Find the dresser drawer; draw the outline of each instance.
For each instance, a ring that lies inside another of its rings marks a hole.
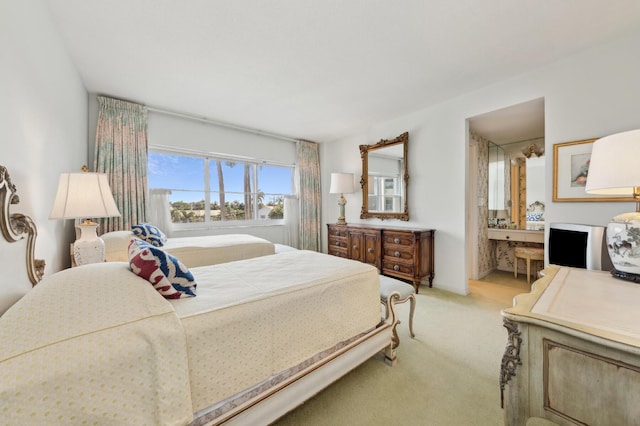
[[[342,226],[330,226],[328,230],[328,234],[329,238],[334,237],[342,237],[346,238],[348,234],[348,230],[346,227]]]
[[[414,257],[412,247],[401,247],[391,248],[385,247],[383,256],[385,260],[392,262],[396,260],[402,260],[412,262]]]
[[[385,258],[383,261],[383,272],[397,275],[402,274],[412,278],[414,275],[414,267],[412,263],[408,263],[398,262]]]
[[[346,249],[347,247],[347,238],[345,237],[329,237],[328,242],[328,247],[331,248],[342,248]]]
[[[413,247],[414,241],[413,234],[405,232],[394,232],[385,231],[383,234],[383,245],[385,249],[389,247],[389,245],[396,245],[408,247]]]
[[[332,246],[328,247],[328,254],[335,256],[344,258],[348,258],[347,248],[334,247],[330,247]]]

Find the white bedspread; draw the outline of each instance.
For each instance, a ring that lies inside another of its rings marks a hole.
[[[177,257],[189,268],[216,264],[274,254],[276,245],[265,239],[247,234],[228,234],[221,235],[169,238],[161,249],[166,251]],[[101,236],[105,244],[105,257],[108,262],[128,262],[128,247],[130,239],[134,237],[133,231],[112,231]]]
[[[47,277],[0,318],[0,423],[39,425],[61,424],[176,425],[188,423],[196,412],[257,384],[355,336],[375,328],[380,320],[380,312],[377,269],[369,265],[309,251],[289,251],[280,254],[192,269],[198,285],[197,297],[168,302],[145,280],[130,272],[126,262],[108,262],[69,269]]]
[[[377,270],[370,265],[309,251],[290,251],[276,255],[200,268],[191,269],[198,284],[198,297],[171,301],[183,323],[187,337],[193,407],[195,412],[269,378],[273,375],[298,364],[318,353],[358,334],[372,329],[380,322],[379,279]]]
[[[174,255],[190,268],[234,261],[275,254],[275,245],[267,240],[247,234],[230,234],[228,235],[202,236],[191,237],[169,238],[162,249]]]
[[[44,279],[0,318],[0,423],[15,425],[89,424],[146,425],[175,425],[188,423],[192,417],[186,350],[182,326],[171,305],[146,281],[131,273],[126,263],[104,263],[83,266],[60,272]]]

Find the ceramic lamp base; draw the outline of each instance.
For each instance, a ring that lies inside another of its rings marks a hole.
[[[80,238],[75,241],[73,249],[75,264],[79,266],[82,265],[94,263],[104,262],[105,258],[105,248],[103,240],[97,236],[96,230],[99,224],[91,222],[87,223],[86,222],[79,225],[78,227],[81,233]]]
[[[635,212],[631,213],[625,213],[614,217],[607,227],[607,246],[611,260],[615,269],[612,275],[622,279],[633,281],[640,281],[640,279],[629,279],[635,275],[640,276],[640,213]]]
[[[341,194],[338,202],[339,208],[339,216],[337,222],[337,224],[342,225],[346,225],[345,212],[346,199],[345,198],[343,194]]]

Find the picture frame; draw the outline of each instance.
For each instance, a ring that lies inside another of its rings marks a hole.
[[[612,195],[604,197],[600,195],[585,193],[585,187],[588,176],[588,168],[594,142],[599,138],[595,138],[554,144],[553,149],[553,202],[634,202],[633,197],[625,196],[616,196]]]

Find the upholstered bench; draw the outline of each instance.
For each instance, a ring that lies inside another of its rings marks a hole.
[[[393,309],[393,305],[400,303],[410,302],[409,326],[410,336],[415,339],[415,335],[413,331],[413,319],[416,301],[415,296],[415,289],[411,284],[386,276],[380,275],[380,301],[385,307],[385,319],[389,317],[390,313],[390,309]],[[397,324],[395,325],[393,333],[397,343],[396,346],[399,344],[399,340],[397,336],[396,328]]]

